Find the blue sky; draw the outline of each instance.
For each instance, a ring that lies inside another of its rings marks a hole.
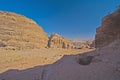
[[[57,33],[65,37],[70,38],[85,38],[90,39],[94,37],[96,28],[100,26],[101,20],[103,17],[109,13],[111,13],[116,10],[117,6],[120,5],[120,0],[10,0],[2,0],[0,3],[0,10],[13,12],[24,15],[25,16],[32,19],[38,23],[40,25],[41,25],[45,32],[49,35],[52,33]]]

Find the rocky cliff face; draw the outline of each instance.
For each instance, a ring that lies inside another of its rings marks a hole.
[[[25,17],[14,13],[4,12],[1,11],[0,14],[0,47],[3,47],[7,49],[17,49],[21,50],[22,49],[27,49],[42,48],[46,47],[48,43],[48,37],[46,33],[44,32],[42,28],[37,25],[34,21]]]
[[[102,19],[102,23],[100,27],[98,28],[97,28],[95,40],[95,44],[96,48],[98,48],[103,47],[109,44],[115,40],[118,39],[120,39],[120,9],[117,10],[113,13],[106,16]]]
[[[48,43],[48,47],[51,48],[64,48],[68,49],[69,48],[73,48],[73,44],[68,40],[64,38],[57,34],[52,34],[49,39]]]

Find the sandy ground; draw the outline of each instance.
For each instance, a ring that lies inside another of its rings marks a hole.
[[[67,55],[78,54],[90,51],[93,49],[77,49],[79,50],[75,49],[35,49],[33,50],[26,50],[20,51],[4,50],[0,50],[0,73],[4,72],[10,69],[14,69],[23,70],[21,69],[31,68],[35,66],[39,66],[44,65],[51,64],[55,62],[63,57],[63,55]]]
[[[19,62],[17,63],[6,71],[2,73],[0,73],[0,80],[120,80],[120,41],[119,42],[117,41],[118,42],[113,42],[113,43],[105,47],[97,49],[93,51],[86,50],[84,49],[78,50],[74,50],[52,49],[30,50],[20,51],[15,52],[13,56],[15,56],[15,59],[17,59],[15,55],[17,54],[18,55],[19,53],[19,58],[21,54],[21,56],[20,60],[16,61]],[[93,58],[90,63],[90,64],[85,65],[78,63],[78,58],[79,60],[81,55],[82,57],[87,56],[93,56]],[[20,63],[21,62],[26,62],[26,67],[24,64],[17,64]],[[21,66],[25,66],[22,68],[26,68],[23,70],[19,70],[19,69],[23,69],[19,67]],[[82,54],[79,53],[86,52],[84,51],[88,51],[86,53]],[[19,68],[17,69],[11,69],[14,67]],[[16,63],[15,62],[14,60],[13,63],[8,63],[10,64]],[[37,67],[37,62],[39,63]],[[46,63],[44,62],[41,61],[46,61]],[[7,66],[9,64],[7,63],[6,63]],[[27,68],[28,65],[30,68]],[[9,56],[7,55],[7,57],[11,57]],[[36,64],[34,63],[35,61],[36,63]],[[12,53],[15,51],[11,52]],[[66,54],[67,56],[64,55]],[[47,59],[44,58],[46,58],[47,56]],[[9,54],[8,52],[7,54]],[[42,56],[43,58],[41,58]],[[6,69],[5,67],[4,69]],[[29,58],[26,58],[27,57]],[[48,62],[49,61],[51,62]],[[42,64],[43,63],[45,64]],[[50,65],[47,65],[48,64]],[[33,66],[35,67],[32,67]]]

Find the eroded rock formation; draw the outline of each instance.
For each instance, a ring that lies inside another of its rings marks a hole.
[[[68,40],[66,38],[59,36],[61,35],[56,34],[52,34],[49,39],[48,46],[50,48],[67,48],[65,49],[73,48],[74,47],[72,43]]]
[[[106,16],[102,19],[102,23],[100,27],[98,28],[97,28],[95,40],[95,47],[98,48],[106,46],[112,42],[117,39],[120,39],[120,9],[117,10],[113,13]]]
[[[91,49],[94,48],[94,41],[92,40],[73,40],[72,42],[76,49],[80,49],[87,48]]]
[[[5,12],[1,11],[0,14],[0,47],[3,47],[7,49],[19,49],[17,50],[26,49],[42,48],[43,48],[47,46],[48,42],[48,37],[47,35],[40,26],[36,25],[38,24],[36,23],[32,20],[20,15],[13,13]]]

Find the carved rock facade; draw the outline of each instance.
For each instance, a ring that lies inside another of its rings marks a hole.
[[[60,36],[61,35],[56,34],[52,34],[49,39],[48,43],[48,47],[51,48],[63,48],[70,49],[74,47],[72,43],[70,42],[72,41],[70,41],[65,38]]]

